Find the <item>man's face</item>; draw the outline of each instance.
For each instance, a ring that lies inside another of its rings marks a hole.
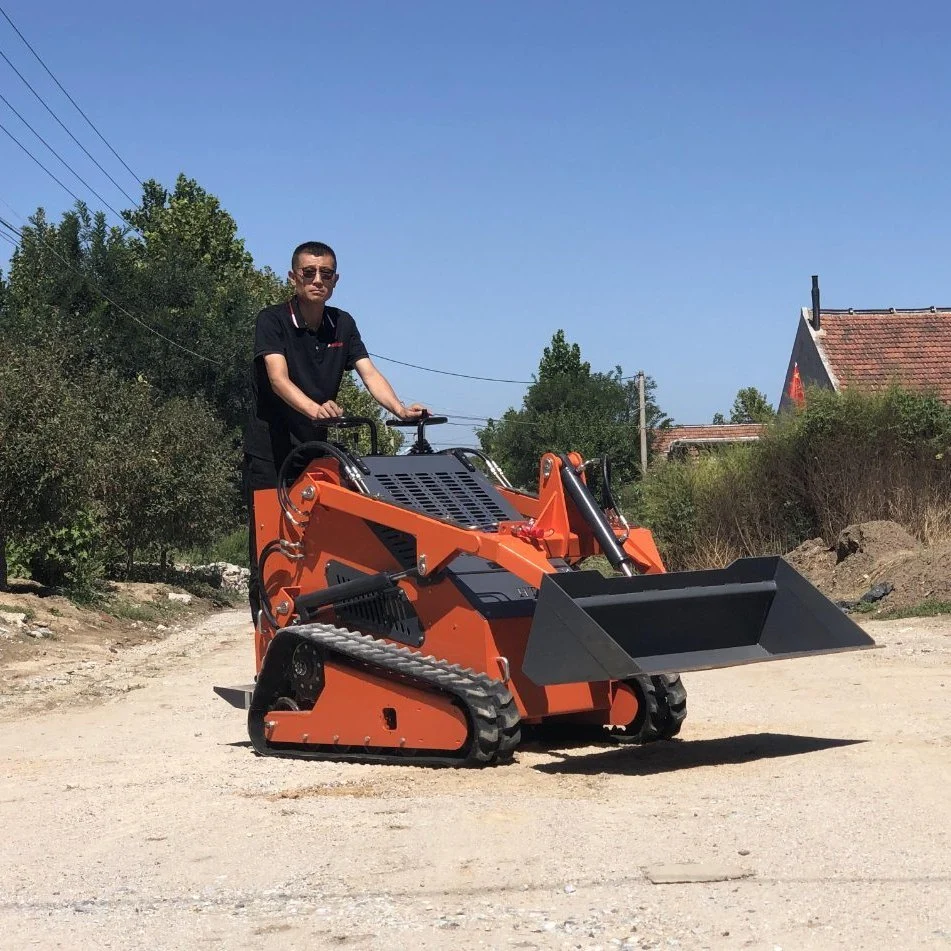
[[[332,256],[303,253],[298,256],[295,268],[288,275],[294,284],[295,292],[299,299],[312,303],[324,303],[330,299],[339,277],[336,271],[336,264]]]

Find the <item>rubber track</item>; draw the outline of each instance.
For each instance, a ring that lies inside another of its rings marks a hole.
[[[325,624],[310,624],[285,628],[278,632],[268,649],[250,705],[248,723],[252,745],[259,754],[325,760],[434,766],[488,766],[510,761],[520,740],[519,715],[512,695],[503,683],[482,673],[379,640],[371,636]],[[304,639],[314,643],[323,651],[326,658],[435,692],[451,695],[463,709],[469,725],[469,741],[457,753],[370,747],[344,747],[314,744],[300,745],[267,743],[264,721],[285,680],[285,666],[297,644]]]

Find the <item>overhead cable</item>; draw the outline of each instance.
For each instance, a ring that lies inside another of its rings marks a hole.
[[[0,204],[2,204],[9,210],[18,218],[22,221],[26,221],[21,214],[1,196],[0,195]]]
[[[436,369],[431,368],[418,365],[383,356],[375,353],[369,354],[377,359],[428,372],[450,376],[482,381],[516,384],[523,385],[531,385],[532,381],[505,379],[484,377]]]
[[[66,168],[77,179],[104,205],[121,221],[125,221],[121,213],[117,210],[72,168],[46,140],[0,92],[0,98],[7,106]]]
[[[471,428],[476,428],[481,424],[486,424],[491,421],[500,424],[526,426],[533,428],[538,428],[538,423],[522,420],[508,419],[504,419],[500,417],[478,417],[462,416],[450,413],[446,413],[449,419],[455,419],[468,420],[471,422],[450,423],[447,425],[464,426]]]
[[[37,229],[36,233],[43,245],[72,271],[84,280],[106,301],[122,313],[151,333],[157,336],[178,349],[202,360],[217,366],[222,366],[222,363],[188,348],[154,328],[108,296],[92,279],[77,268],[51,245],[43,239],[42,235]],[[0,217],[0,224],[15,234],[22,242],[23,232]]]
[[[539,381],[535,380],[530,381],[487,377],[467,374],[427,367],[403,361],[371,352],[369,355],[378,359],[403,366],[431,373],[479,381],[504,383],[524,385],[533,385]],[[624,382],[636,379],[640,374],[636,374],[629,376],[622,376],[617,379]]]
[[[136,181],[142,186],[143,183],[116,151],[91,120],[80,107],[51,71],[43,60],[14,23],[4,9],[0,6],[0,12],[47,73],[54,82],[102,141]]]
[[[139,205],[94,157],[59,118],[56,114],[5,54],[0,49],[0,55],[55,120],[66,132],[74,142],[112,183],[134,206]]]
[[[16,144],[45,172],[78,202],[82,202],[82,199],[66,185],[53,173],[24,145],[0,122],[0,129]]]

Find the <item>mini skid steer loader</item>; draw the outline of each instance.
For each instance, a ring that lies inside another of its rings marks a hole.
[[[602,726],[641,741],[670,738],[678,732],[687,707],[679,672],[871,647],[875,644],[862,630],[780,557],[744,558],[723,569],[667,573],[649,530],[628,527],[611,496],[608,461],[584,462],[578,454],[548,452],[541,458],[537,496],[514,489],[495,462],[470,447],[433,452],[424,430],[446,418],[429,416],[416,423],[416,439],[407,456],[379,455],[376,422],[360,417],[340,417],[337,428],[369,427],[371,452],[362,456],[332,441],[302,444],[283,464],[276,490],[258,490],[254,499],[263,608],[255,632],[256,678],[250,686],[214,688],[226,701],[247,710],[250,739],[259,754],[334,760],[461,766],[500,764],[512,759],[524,725]],[[617,572],[613,578],[577,565],[601,552]],[[594,464],[601,465],[603,498],[596,502],[586,477]]]

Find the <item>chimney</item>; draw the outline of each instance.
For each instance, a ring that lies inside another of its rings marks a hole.
[[[818,275],[812,275],[812,289],[811,293],[812,299],[812,308],[811,323],[814,330],[818,332],[821,328],[821,314],[820,301],[819,280]]]

